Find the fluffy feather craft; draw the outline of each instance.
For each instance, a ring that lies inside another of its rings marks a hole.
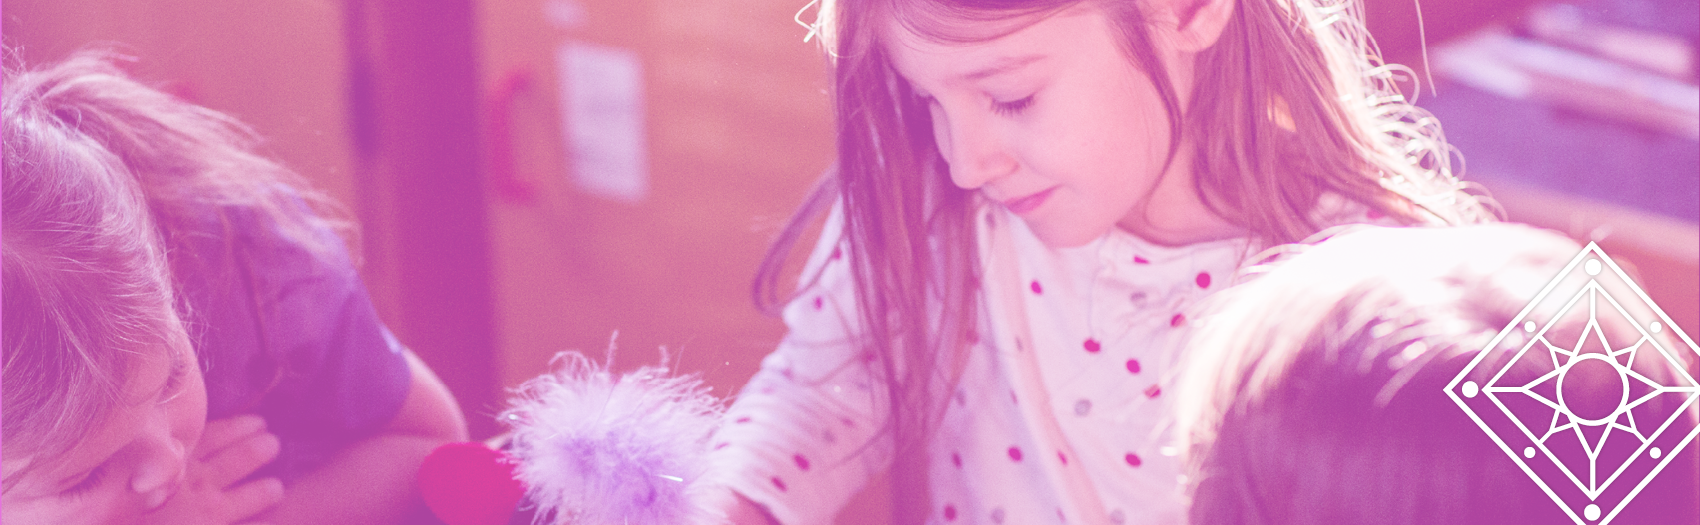
[[[723,408],[696,376],[673,376],[663,367],[645,367],[616,377],[603,365],[596,364],[574,351],[556,356],[557,371],[529,381],[519,389],[511,407],[500,418],[512,427],[511,452],[518,464],[516,474],[527,486],[527,498],[537,506],[536,518],[560,525],[650,525],[704,523],[713,515],[707,500],[712,492],[708,475],[707,444],[720,419]]]

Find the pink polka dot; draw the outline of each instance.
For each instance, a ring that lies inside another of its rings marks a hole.
[[[855,427],[854,421],[848,418],[841,418],[841,422],[844,426],[849,427]]]
[[[1201,288],[1208,288],[1211,283],[1211,276],[1206,272],[1200,272],[1195,279],[1197,286]]]
[[[783,481],[783,480],[776,476],[773,476],[770,480],[774,486],[782,492],[788,491],[788,487]]]
[[[1058,451],[1058,457],[1060,461],[1063,465],[1068,465],[1068,459],[1065,453]]]
[[[1038,294],[1042,294],[1043,292],[1041,284],[1036,280],[1031,282],[1030,287],[1033,293]]]
[[[1124,457],[1125,462],[1129,465],[1133,467],[1137,467],[1141,466],[1142,462],[1141,458],[1137,455],[1133,453],[1129,452]]]
[[[1378,220],[1384,217],[1384,215],[1381,211],[1372,209],[1366,213],[1366,217],[1371,220]]]
[[[813,299],[813,305],[814,309],[818,310],[822,310],[824,305],[823,298],[818,296]]]
[[[1022,451],[1017,447],[1012,446],[1008,449],[1007,453],[1009,457],[1012,461],[1020,462],[1023,457]]]
[[[943,515],[946,521],[954,521],[957,515],[956,510],[953,505],[946,504],[943,509]]]
[[[1139,256],[1135,256],[1132,261],[1137,264],[1149,264],[1149,261],[1144,258]]]
[[[1098,353],[1101,349],[1100,343],[1094,339],[1086,339],[1083,346],[1086,351],[1090,353]]]
[[[810,466],[808,459],[800,454],[793,455],[793,459],[796,464],[801,470],[805,471],[809,470]]]
[[[735,419],[735,424],[742,424],[751,422],[751,417],[746,416]]]
[[[1178,327],[1186,321],[1184,315],[1177,313],[1171,318],[1170,323],[1171,327]]]
[[[836,260],[842,258],[842,249],[839,247],[835,247],[830,257],[831,260]]]
[[[713,450],[721,450],[729,446],[731,444],[728,442],[721,442],[714,445]]]
[[[954,466],[959,469],[962,468],[963,465],[961,457],[959,453],[953,452],[951,455],[951,460]]]
[[[1012,403],[1019,403],[1018,398],[1016,393],[1012,391],[1011,393],[1011,397]]]
[[[1129,359],[1126,363],[1126,368],[1128,372],[1134,374],[1138,374],[1141,369],[1141,365],[1137,359]]]
[[[1160,386],[1154,384],[1149,387],[1145,389],[1144,394],[1149,398],[1155,398],[1159,396],[1161,392]]]

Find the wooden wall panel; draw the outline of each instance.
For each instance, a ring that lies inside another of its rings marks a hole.
[[[342,2],[338,0],[295,0],[284,2],[232,2],[221,0],[14,0],[4,3],[4,41],[28,65],[61,59],[73,51],[94,44],[108,44],[137,59],[131,71],[145,81],[155,82],[192,101],[234,115],[260,132],[266,138],[265,149],[345,204],[356,200],[346,120],[344,116],[347,64],[342,35]]]
[[[703,373],[719,395],[727,395],[743,384],[783,331],[778,321],[758,314],[749,301],[749,283],[769,240],[831,160],[831,136],[823,63],[813,45],[801,42],[804,30],[792,22],[794,2],[692,2],[661,0],[646,2],[483,2],[480,13],[486,92],[515,70],[529,72],[532,82],[515,98],[509,113],[517,178],[536,187],[535,200],[521,201],[490,195],[503,382],[511,385],[545,371],[548,357],[562,349],[577,349],[599,358],[613,331],[619,330],[619,365],[653,363],[662,345],[681,355],[683,371]],[[553,53],[565,41],[633,49],[643,62],[650,187],[648,198],[632,204],[606,200],[575,189],[560,126],[559,89]],[[550,9],[581,12],[577,25],[549,18]]]

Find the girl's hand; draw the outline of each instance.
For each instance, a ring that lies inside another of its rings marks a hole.
[[[241,483],[244,479],[274,459],[280,451],[280,442],[276,436],[266,431],[264,419],[252,414],[208,422],[193,456],[187,460],[183,481],[177,492],[161,507],[143,516],[145,524],[222,525],[243,523],[276,506],[283,498],[284,489],[281,481],[275,478],[265,478]]]

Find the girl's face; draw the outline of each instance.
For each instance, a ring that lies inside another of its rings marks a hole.
[[[120,399],[107,421],[96,426],[84,440],[51,463],[33,466],[3,497],[5,522],[71,524],[111,524],[135,522],[145,512],[159,506],[175,493],[184,474],[187,457],[199,440],[206,420],[206,396],[204,383],[186,334],[180,334],[175,345],[143,350],[136,357]],[[33,459],[7,456],[4,468],[8,477]]]
[[[1155,241],[1194,241],[1200,226],[1219,227],[1221,222],[1208,213],[1193,193],[1182,154],[1163,177],[1171,136],[1166,109],[1149,76],[1134,66],[1110,20],[1098,9],[1083,3],[1001,37],[972,43],[940,42],[914,33],[894,21],[885,28],[895,69],[930,106],[935,141],[957,187],[978,191],[1024,218],[1032,231],[1048,245],[1062,247],[1085,244],[1117,225]],[[1158,54],[1166,65],[1177,59],[1161,38],[1155,39]]]

